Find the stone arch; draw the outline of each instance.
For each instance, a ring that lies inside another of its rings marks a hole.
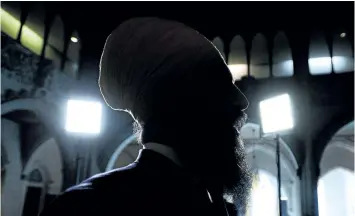
[[[339,167],[347,170],[354,173],[354,162],[353,164],[354,158],[354,120],[344,126],[336,132],[331,140],[329,141],[322,154],[319,167],[320,167],[320,178],[325,175],[329,172]]]
[[[245,42],[241,36],[237,35],[232,40],[230,44],[230,49],[228,59],[228,66],[233,76],[234,81],[235,80],[239,80],[243,77],[248,76],[248,67],[247,62],[246,47]]]
[[[288,77],[293,76],[294,72],[293,60],[291,51],[288,40],[284,32],[278,32],[274,39],[274,45],[272,55],[273,53],[273,61],[272,70],[273,76],[280,77]]]
[[[270,76],[270,69],[269,65],[270,63],[269,61],[268,44],[265,36],[260,33],[258,33],[253,39],[252,44],[250,64],[250,75],[258,79],[262,78],[266,78]]]
[[[6,165],[6,175],[2,176],[3,180],[2,184],[3,186],[1,196],[2,194],[2,214],[7,215],[21,215],[22,203],[17,202],[22,199],[23,193],[22,181],[20,180],[22,166],[22,162],[20,152],[20,127],[16,122],[9,120],[5,118],[1,118],[1,144],[7,153],[8,161]]]
[[[352,215],[349,210],[354,208],[355,197],[352,192],[355,188],[354,163],[354,120],[337,131],[327,145],[323,152],[320,162],[320,177],[318,180],[318,196],[319,214],[320,216],[337,214],[342,215]]]
[[[314,150],[313,153],[313,159],[314,157],[313,163],[316,165],[314,166],[319,168],[321,159],[324,151],[332,137],[344,126],[348,124],[353,121],[354,121],[354,116],[353,107],[338,113],[332,117],[330,121],[328,121],[324,127],[320,132],[316,134],[313,143]]]
[[[44,42],[43,37],[44,39],[45,23],[45,9],[42,3],[35,3],[30,9],[29,13],[25,22],[22,29],[20,41],[22,45],[23,45],[29,49],[33,52],[38,55],[41,55],[43,48]]]
[[[61,150],[53,137],[40,145],[34,150],[31,156],[25,165],[22,173],[25,176],[29,176],[32,171],[36,169],[40,170],[43,177],[43,181],[48,187],[48,192],[52,194],[58,194],[61,192],[63,183],[63,176],[62,172],[63,166]]]
[[[20,110],[27,110],[33,112],[40,122],[47,128],[49,133],[56,141],[61,151],[63,158],[63,163],[62,167],[65,167],[63,175],[63,188],[66,188],[71,185],[75,178],[74,174],[70,170],[75,167],[73,162],[72,164],[72,158],[75,158],[75,153],[73,150],[73,146],[75,141],[64,131],[64,126],[65,124],[64,119],[65,113],[65,109],[60,107],[53,103],[45,101],[45,99],[33,99],[29,98],[27,99],[18,99],[7,102],[2,104],[1,114],[2,116],[8,113]]]
[[[250,199],[250,203],[248,207],[246,216],[261,215],[267,215],[274,216],[278,215],[278,190],[277,192],[278,185],[276,176],[272,175],[272,174],[265,170],[258,170],[258,175],[254,177],[253,185]],[[281,186],[281,196],[282,202],[287,202],[289,195],[287,191],[287,187]],[[288,207],[286,215],[295,215],[292,208]]]
[[[254,170],[260,170],[264,171],[268,173],[272,176],[276,178],[277,174],[276,161],[276,142],[274,138],[270,137],[261,137],[261,130],[259,125],[251,123],[247,123],[241,130],[241,135],[244,140],[247,154],[247,158],[251,169]],[[301,208],[300,203],[300,184],[299,179],[297,175],[298,164],[295,157],[293,153],[285,141],[280,137],[280,149],[281,171],[281,176],[282,186],[284,193],[288,198],[288,211],[290,215],[300,215]]]

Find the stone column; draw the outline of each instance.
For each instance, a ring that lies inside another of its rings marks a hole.
[[[305,162],[302,168],[301,183],[301,190],[302,216],[318,216],[318,206],[317,187],[319,172],[319,167],[315,164],[312,151],[314,150],[312,140],[310,137],[308,137],[305,144],[305,152],[306,156],[305,158]]]

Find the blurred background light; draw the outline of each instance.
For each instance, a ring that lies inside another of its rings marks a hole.
[[[292,115],[290,98],[288,94],[285,94],[278,96],[267,99],[260,102],[260,112],[263,131],[265,133],[273,133],[290,129],[292,129],[294,125]]]
[[[71,37],[71,41],[74,43],[77,43],[78,41],[79,40],[75,37]]]
[[[101,117],[102,107],[100,103],[96,102],[76,100],[69,100],[67,103],[67,112],[65,129],[69,132],[80,133],[96,134],[100,133],[101,123]]]

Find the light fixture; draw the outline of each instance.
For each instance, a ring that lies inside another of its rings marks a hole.
[[[71,41],[74,43],[77,43],[78,42],[78,38],[74,37],[71,37]]]
[[[260,102],[259,107],[260,105],[260,111],[262,127],[264,133],[276,133],[281,131],[285,131],[293,128],[294,125],[292,115],[290,98],[288,94],[282,94],[282,95],[271,98]]]
[[[291,104],[290,97],[288,94],[283,94],[278,96],[267,99],[260,102],[259,107],[260,107],[261,123],[264,133],[270,133],[276,135],[276,153],[277,161],[276,159],[277,169],[278,195],[279,205],[279,215],[283,215],[281,191],[281,184],[280,151],[280,138],[279,133],[284,133],[289,130],[293,128],[294,125],[293,120]]]
[[[341,39],[342,38],[346,37],[346,33],[344,32],[340,34]]]
[[[79,133],[92,134],[96,134],[100,133],[101,123],[101,112],[102,108],[100,103],[96,102],[89,101],[75,100],[68,100],[67,104],[67,108],[66,123],[65,128],[68,132]]]

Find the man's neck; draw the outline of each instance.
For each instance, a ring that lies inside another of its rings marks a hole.
[[[151,142],[144,144],[143,147],[144,149],[148,149],[156,152],[159,153],[173,161],[176,164],[180,166],[182,166],[182,164],[180,160],[174,150],[170,147],[162,144]]]

